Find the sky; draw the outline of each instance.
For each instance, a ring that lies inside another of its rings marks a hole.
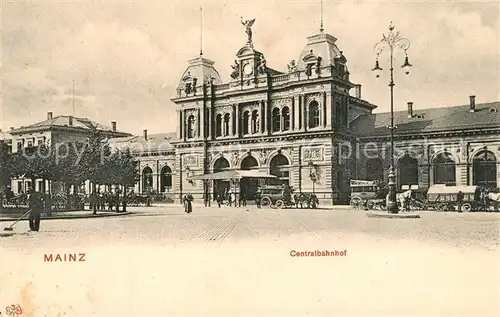
[[[2,41],[1,60],[2,71],[1,128],[5,130],[45,120],[47,111],[58,115],[71,115],[75,107],[75,116],[88,117],[106,125],[116,120],[118,130],[140,135],[145,128],[151,133],[174,132],[177,122],[174,104],[171,100],[189,59],[197,57],[202,46],[205,57],[213,60],[224,81],[228,80],[235,54],[246,43],[246,34],[239,20],[256,18],[253,28],[254,47],[265,55],[269,67],[284,71],[290,60],[297,60],[309,37],[319,32],[321,17],[321,1],[217,1],[203,2],[181,1],[14,1],[3,0],[1,10]],[[469,95],[476,95],[476,103],[500,101],[500,68],[499,29],[500,3],[496,1],[461,2],[457,1],[410,2],[400,1],[323,1],[324,30],[338,39],[336,43],[346,56],[351,81],[362,85],[362,98],[378,106],[376,113],[389,111],[388,56],[381,57],[382,76],[377,80],[371,71],[375,61],[374,46],[388,30],[389,21],[412,43],[408,55],[413,68],[407,77],[398,66],[395,72],[395,110],[404,110],[408,101],[414,102],[414,109],[461,105],[469,103]],[[398,52],[395,57],[396,66],[404,63],[404,52]],[[203,34],[202,45],[200,39],[201,29]]]

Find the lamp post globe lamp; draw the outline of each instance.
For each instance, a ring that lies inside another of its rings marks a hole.
[[[388,128],[390,131],[390,165],[388,173],[388,187],[389,191],[387,201],[387,211],[390,213],[398,213],[398,207],[396,199],[396,181],[394,155],[394,131],[396,127],[394,124],[394,88],[395,84],[394,79],[394,53],[398,50],[404,51],[405,55],[405,59],[403,64],[401,67],[406,75],[408,75],[412,66],[409,61],[407,51],[410,46],[410,42],[408,39],[401,37],[399,31],[395,31],[391,21],[389,28],[389,32],[382,35],[382,40],[375,45],[375,51],[377,55],[375,66],[372,70],[375,74],[376,78],[379,78],[383,70],[379,64],[379,57],[384,52],[389,52],[390,76],[389,86],[390,88],[390,124]]]

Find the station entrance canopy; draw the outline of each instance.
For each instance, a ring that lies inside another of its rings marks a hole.
[[[276,176],[272,175],[262,172],[254,170],[227,170],[229,171],[224,171],[207,174],[200,175],[196,175],[191,178],[194,180],[239,180],[243,178],[260,178],[264,179],[269,178],[276,178]]]

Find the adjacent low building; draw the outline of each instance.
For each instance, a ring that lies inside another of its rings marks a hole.
[[[13,128],[8,132],[11,135],[12,153],[22,151],[23,148],[41,145],[54,145],[60,143],[74,142],[87,140],[90,132],[94,129],[98,130],[103,137],[108,139],[119,137],[129,136],[131,134],[117,131],[116,122],[111,122],[111,126],[104,125],[95,121],[85,118],[76,117],[65,115],[53,116],[53,112],[48,112],[46,119],[27,126],[22,126],[18,128]],[[36,180],[36,184],[31,184],[31,179],[12,179],[11,189],[16,193],[20,193],[30,187],[43,192],[47,191],[49,187],[49,181],[45,180]]]

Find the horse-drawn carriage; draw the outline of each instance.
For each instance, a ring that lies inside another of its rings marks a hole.
[[[358,180],[351,180],[350,183],[351,191],[350,204],[352,208],[357,209],[377,209],[386,210],[386,203],[387,187],[378,181]]]
[[[458,207],[457,197],[459,192],[463,192],[463,198],[460,211],[464,212],[475,211],[486,211],[489,209],[489,205],[497,210],[498,205],[495,201],[490,199],[491,204],[488,204],[485,190],[479,186],[448,186],[439,184],[430,186],[427,193],[427,199],[424,203],[424,205],[421,209],[444,211],[455,211]]]
[[[304,193],[300,192],[294,193],[294,189],[289,186],[272,186],[268,185],[261,188],[261,198],[260,202],[262,207],[266,207],[268,206],[274,209],[289,208],[295,207],[296,208],[311,208],[315,209],[319,205],[319,201],[316,195],[311,193]]]

